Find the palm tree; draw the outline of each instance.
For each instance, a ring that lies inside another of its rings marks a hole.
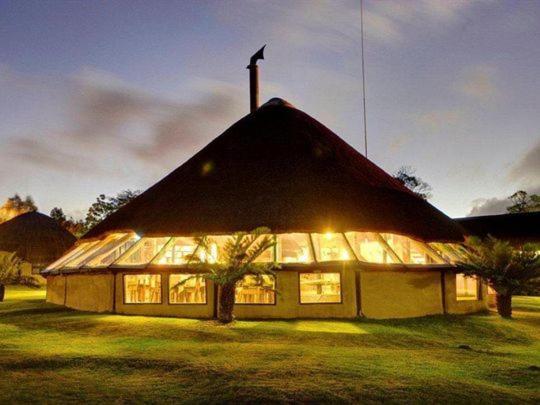
[[[0,302],[3,302],[5,293],[5,286],[17,284],[35,287],[40,286],[34,277],[23,275],[22,270],[23,260],[18,257],[15,252],[6,254],[0,256]]]
[[[271,249],[275,244],[274,238],[269,234],[270,230],[266,228],[258,228],[249,233],[239,232],[232,235],[221,248],[219,261],[211,256],[212,247],[217,245],[211,237],[203,236],[196,238],[197,248],[188,258],[188,267],[197,270],[199,274],[183,280],[173,288],[185,283],[191,278],[200,277],[212,281],[219,289],[218,320],[223,323],[230,323],[234,318],[233,314],[236,284],[248,274],[252,275],[260,286],[263,282],[263,275],[274,274],[274,270],[278,266],[274,263],[256,263],[256,261],[267,249]]]
[[[540,255],[535,245],[525,245],[520,249],[516,249],[507,242],[498,240],[489,236],[483,240],[476,237],[471,237],[466,240],[467,249],[463,254],[463,260],[458,263],[458,270],[466,275],[476,275],[488,281],[489,285],[496,291],[496,303],[499,316],[510,318],[512,314],[512,297],[515,293],[540,282]]]

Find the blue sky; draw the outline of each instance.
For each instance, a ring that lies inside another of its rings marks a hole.
[[[324,123],[357,149],[362,150],[362,123],[359,1],[248,1],[0,1],[0,200],[16,193],[32,195],[43,213],[57,205],[79,218],[99,193],[113,194],[127,188],[144,190],[175,168],[248,111],[248,73],[245,68],[252,53],[267,43],[266,60],[261,63],[262,101],[279,95]],[[392,174],[402,165],[411,165],[433,188],[432,203],[451,216],[503,212],[507,196],[519,189],[540,193],[540,46],[540,1],[383,1],[365,0],[369,158]]]

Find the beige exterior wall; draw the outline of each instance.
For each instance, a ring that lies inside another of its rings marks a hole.
[[[360,279],[361,287],[361,303],[364,316],[376,319],[416,317],[443,313],[441,278],[439,271],[415,271],[383,269],[379,270],[362,270]]]
[[[66,277],[62,275],[57,275],[53,276],[47,276],[46,300],[47,302],[60,305],[64,305],[65,291],[65,287]]]
[[[113,275],[109,273],[102,273],[98,274],[72,274],[67,276],[66,297],[66,306],[72,308],[84,311],[101,312],[108,312],[113,310]]]
[[[179,271],[153,269],[145,271],[132,271],[118,272],[115,277],[111,273],[89,274],[73,274],[66,276],[47,276],[47,301],[81,310],[99,312],[113,311],[113,290],[115,284],[116,312],[123,314],[196,318],[212,318],[214,314],[214,285],[207,281],[207,304],[168,304],[169,274]],[[278,271],[276,275],[276,303],[272,305],[235,305],[235,316],[240,319],[251,319],[338,318],[353,318],[357,316],[356,277],[357,269],[345,266],[336,266],[331,268],[319,268],[287,269]],[[412,271],[388,267],[375,269],[369,268],[360,270],[358,278],[360,282],[362,311],[364,316],[375,319],[416,317],[444,313],[441,282],[441,271],[437,270]],[[299,295],[299,274],[303,271],[316,271],[341,272],[342,304],[300,304]],[[145,274],[162,274],[162,299],[160,304],[124,304],[124,274]],[[447,313],[454,314],[472,313],[487,309],[487,288],[484,284],[481,289],[481,300],[457,301],[456,296],[455,274],[448,272],[445,276],[445,297]],[[68,292],[64,302],[64,291]]]
[[[478,300],[466,300],[458,301],[456,297],[456,275],[450,272],[445,275],[446,293],[446,297],[447,313],[452,314],[462,314],[473,313],[488,310],[488,303],[487,284],[481,282],[479,298]]]

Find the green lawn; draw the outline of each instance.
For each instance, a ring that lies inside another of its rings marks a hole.
[[[516,298],[514,320],[504,320],[495,315],[436,317],[390,321],[241,321],[229,326],[220,326],[210,321],[81,313],[44,303],[44,291],[13,288],[7,291],[6,301],[0,304],[0,402],[78,402],[82,401],[151,402],[212,402],[234,401],[371,402],[385,401],[398,402],[540,402],[540,298]],[[461,349],[458,345],[469,345],[471,349]]]

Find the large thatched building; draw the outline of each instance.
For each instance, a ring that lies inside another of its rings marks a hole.
[[[76,238],[69,232],[60,226],[50,217],[35,211],[19,215],[1,224],[0,225],[0,251],[2,255],[7,253],[16,252],[17,256],[25,261],[24,271],[28,273],[39,277],[40,271],[44,269],[50,264],[60,257],[75,244]]]
[[[261,260],[279,262],[281,266],[276,275],[266,277],[266,286],[254,285],[248,276],[237,286],[235,314],[241,318],[314,318],[366,316],[376,318],[408,317],[448,313],[465,313],[486,309],[485,288],[479,281],[454,274],[452,262],[458,261],[463,234],[459,225],[427,202],[419,198],[313,118],[280,99],[273,99],[237,122],[184,164],[91,230],[76,247],[46,270],[49,301],[84,310],[139,314],[208,318],[215,315],[217,291],[210,282],[197,277],[184,284],[177,283],[193,271],[186,267],[185,257],[197,250],[193,237],[201,234],[212,235],[215,242],[210,251],[200,252],[208,260],[220,260],[220,246],[232,232],[248,231],[261,226],[268,227],[276,239],[276,247],[262,256]]]

